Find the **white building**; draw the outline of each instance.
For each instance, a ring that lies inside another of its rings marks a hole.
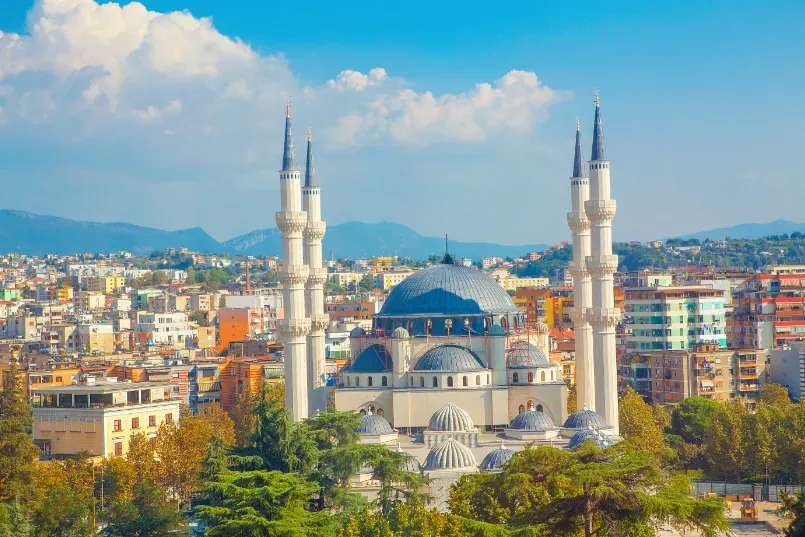
[[[186,314],[181,312],[177,313],[138,313],[138,317],[135,331],[138,332],[146,333],[150,344],[157,345],[170,345],[183,347],[187,341],[192,340],[196,334],[190,323],[188,322]]]

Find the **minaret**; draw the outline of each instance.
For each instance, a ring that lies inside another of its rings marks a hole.
[[[587,312],[592,305],[592,291],[590,275],[586,267],[587,259],[590,254],[590,223],[585,211],[585,204],[589,197],[589,180],[583,158],[580,126],[577,118],[574,164],[571,180],[571,191],[572,211],[567,214],[567,221],[572,233],[573,260],[568,267],[572,275],[574,284],[574,307],[571,312],[576,337],[575,346],[577,407],[595,410],[595,395],[592,328],[586,318]]]
[[[325,331],[329,323],[329,317],[324,311],[324,285],[328,272],[323,268],[322,251],[322,242],[326,229],[326,224],[321,219],[320,189],[317,183],[314,162],[311,133],[308,128],[307,158],[304,187],[302,189],[302,198],[303,208],[307,213],[307,225],[303,233],[305,250],[305,262],[309,269],[309,274],[306,287],[306,303],[308,316],[311,321],[311,330],[307,340],[307,353],[309,408],[311,417],[318,411],[327,410],[325,344]]]
[[[590,183],[590,199],[584,204],[587,216],[591,223],[591,254],[587,259],[587,268],[592,278],[592,307],[586,312],[593,331],[593,344],[595,391],[595,409],[615,431],[619,431],[618,412],[616,347],[615,330],[621,312],[614,308],[614,292],[613,277],[618,265],[618,257],[612,254],[612,223],[616,210],[616,201],[610,198],[610,163],[606,155],[598,92],[595,94],[595,120],[592,144],[592,156],[589,163]]]
[[[285,140],[282,167],[280,172],[281,198],[281,211],[276,213],[276,224],[282,235],[282,269],[279,274],[279,279],[283,287],[285,318],[278,323],[278,334],[284,347],[284,364],[286,399],[286,408],[293,422],[303,421],[309,415],[308,398],[308,370],[306,337],[310,331],[311,323],[305,312],[305,285],[308,280],[308,267],[303,264],[303,232],[307,226],[307,215],[302,209],[300,184],[301,174],[297,168],[291,129],[291,108],[289,103],[286,109]]]

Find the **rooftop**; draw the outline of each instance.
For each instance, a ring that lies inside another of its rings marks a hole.
[[[164,387],[165,388],[170,388],[172,384],[165,382],[95,382],[95,383],[39,388],[34,389],[35,393],[48,394],[75,393],[109,393],[121,391],[136,390]]]

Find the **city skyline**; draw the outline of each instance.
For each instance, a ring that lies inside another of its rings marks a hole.
[[[617,215],[615,240],[646,240],[746,222],[799,218],[797,203],[802,173],[788,156],[804,141],[791,120],[803,108],[794,92],[803,74],[784,68],[796,58],[796,31],[787,31],[803,8],[793,3],[777,5],[773,12],[753,2],[703,8],[686,3],[667,7],[624,5],[603,14],[593,5],[517,9],[522,14],[464,12],[448,13],[445,6],[431,6],[428,19],[386,12],[336,14],[321,4],[301,21],[294,13],[290,24],[257,25],[272,13],[250,1],[229,9],[211,2],[148,1],[119,7],[90,0],[42,1],[0,7],[0,128],[0,176],[9,185],[5,207],[86,220],[119,221],[172,229],[200,225],[219,240],[274,224],[270,210],[279,198],[274,176],[280,160],[278,119],[289,95],[298,103],[297,125],[310,125],[317,140],[319,173],[330,199],[322,217],[331,222],[384,220],[402,223],[425,235],[511,244],[566,241],[564,200],[576,117],[581,115],[584,146],[589,148],[592,125],[586,120],[595,87],[601,90],[608,140],[617,148],[618,180],[612,192],[625,206]],[[762,184],[787,193],[773,200],[743,194]],[[484,193],[491,186],[515,205],[490,206]],[[61,195],[35,198],[28,190],[32,182]],[[177,201],[199,208],[194,211],[178,210]],[[394,23],[370,25],[372,15]],[[103,34],[87,20],[106,23]],[[483,214],[487,218],[463,219],[464,213]],[[450,16],[457,24],[434,25]]]

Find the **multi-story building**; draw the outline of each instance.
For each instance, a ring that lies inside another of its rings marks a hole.
[[[368,273],[364,272],[334,272],[328,274],[328,281],[340,287],[345,288],[351,284],[357,285]]]
[[[88,312],[93,311],[98,311],[104,309],[106,306],[106,295],[100,293],[88,291],[79,291],[75,297],[75,309],[78,311]]]
[[[805,335],[805,274],[794,273],[790,274],[759,274],[750,276],[742,286],[733,293],[733,310],[729,335],[732,346],[765,349],[779,348],[788,342],[802,339]]]
[[[188,376],[189,386],[189,407],[195,412],[208,405],[214,402],[220,404],[221,396],[220,367],[218,363],[206,363],[204,364],[197,364],[190,372]]]
[[[270,334],[275,332],[278,312],[267,308],[232,308],[226,307],[218,310],[217,320],[218,328],[218,342],[221,348],[227,348],[234,342],[242,342],[264,334]]]
[[[76,327],[78,351],[87,354],[111,354],[115,349],[115,340],[113,326],[111,323],[93,323],[89,324],[80,324]]]
[[[105,276],[92,276],[85,279],[87,291],[99,293],[107,295],[112,294],[117,290],[125,288],[126,284],[124,276],[110,275]]]
[[[176,313],[139,313],[135,330],[141,343],[152,345],[164,345],[180,347],[185,347],[187,342],[193,341],[197,334],[188,321],[185,313],[178,312]]]
[[[141,383],[115,382],[104,381],[57,387],[36,388],[32,391],[35,402],[33,438],[44,456],[65,457],[85,452],[94,457],[121,456],[126,454],[130,438],[137,433],[144,433],[150,438],[155,438],[159,425],[164,422],[171,423],[179,419],[180,401],[171,397],[171,384],[146,382]]]
[[[789,391],[789,395],[796,401],[801,401],[803,393],[805,393],[805,341],[793,341],[785,343],[780,349],[773,349],[769,351],[769,365],[771,382],[782,385]]]
[[[385,290],[391,289],[400,283],[409,276],[415,272],[413,271],[388,271],[384,272],[378,272],[374,274],[373,283],[374,287],[378,289]]]
[[[342,302],[327,302],[325,305],[325,311],[333,321],[342,321],[347,319],[351,319],[371,323],[372,316],[380,311],[380,303],[375,300],[353,300]]]
[[[631,335],[626,336],[627,354],[656,350],[681,350],[690,349],[699,344],[707,344],[727,347],[727,341],[724,304],[724,294],[723,290],[691,286],[640,288],[625,289],[624,325],[631,330]]]
[[[236,358],[228,361],[220,366],[220,405],[226,410],[234,407],[240,395],[246,393],[256,393],[264,382],[282,382],[284,378],[284,368],[282,363],[271,361],[265,358]]]

